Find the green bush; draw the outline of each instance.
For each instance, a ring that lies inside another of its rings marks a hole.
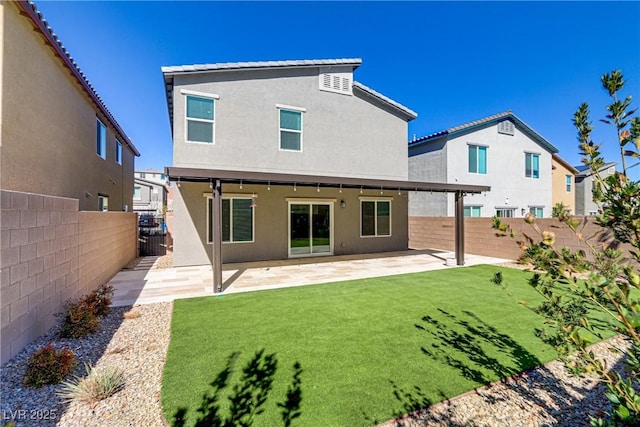
[[[74,352],[69,349],[56,350],[50,342],[48,345],[37,350],[28,360],[24,379],[26,385],[37,388],[51,384],[56,384],[60,382],[76,368],[77,364]]]

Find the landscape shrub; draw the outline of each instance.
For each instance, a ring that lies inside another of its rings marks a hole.
[[[74,400],[78,400],[89,403],[93,403],[107,398],[123,388],[125,381],[124,371],[116,367],[109,367],[99,370],[93,369],[91,365],[85,364],[86,377],[76,377],[69,381],[65,381],[60,389],[56,393],[63,401],[68,402]]]
[[[56,350],[51,342],[48,345],[37,350],[28,360],[24,380],[26,385],[37,388],[51,384],[56,384],[60,382],[76,368],[77,364],[74,352],[69,349]]]
[[[61,338],[81,338],[96,332],[100,325],[100,318],[109,312],[113,291],[113,287],[108,285],[102,285],[96,290],[74,302],[70,301],[66,302],[66,312],[60,332]]]

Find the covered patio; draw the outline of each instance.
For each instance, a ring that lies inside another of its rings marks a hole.
[[[224,291],[217,295],[309,285],[427,271],[448,268],[457,268],[456,264],[448,261],[455,260],[453,252],[434,250],[411,250],[407,251],[349,255],[230,264],[222,264],[222,284]],[[212,267],[208,266],[157,268],[158,257],[144,257],[133,269],[123,270],[111,279],[109,283],[115,290],[112,302],[113,306],[124,306],[171,301],[182,298],[210,296],[214,293]],[[466,254],[466,265],[489,264],[497,264],[511,261],[506,259],[486,257]]]
[[[212,292],[224,292],[229,287],[224,285],[223,275],[222,248],[222,184],[239,184],[241,189],[243,184],[254,184],[270,186],[291,186],[294,190],[298,187],[316,187],[319,192],[321,188],[348,189],[373,190],[379,190],[381,195],[385,192],[418,192],[455,193],[455,248],[454,257],[458,266],[465,265],[464,242],[464,194],[477,194],[489,191],[489,186],[421,182],[332,176],[305,175],[261,172],[172,167],[167,167],[165,171],[171,181],[176,182],[179,187],[181,183],[208,183],[211,190],[211,221],[209,225],[211,231],[211,270],[213,286]]]

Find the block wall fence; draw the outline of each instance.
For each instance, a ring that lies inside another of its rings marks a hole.
[[[47,331],[56,321],[54,314],[64,312],[64,302],[87,294],[106,282],[137,256],[137,217],[136,213],[78,211],[79,201],[74,199],[19,192],[0,190],[0,266],[1,360],[3,364],[33,340]]]
[[[504,237],[496,237],[496,231],[491,228],[492,218],[464,218],[465,253],[516,260],[522,253],[515,240],[508,236]],[[452,251],[455,249],[455,222],[453,217],[422,217],[414,216],[409,218],[409,247],[413,249],[440,249]],[[568,247],[573,250],[582,249],[589,253],[587,245],[579,240],[570,230],[555,218],[536,219],[536,224],[543,230],[549,230],[555,233],[558,247]],[[518,236],[525,234],[531,237],[536,241],[540,241],[535,231],[521,218],[503,218],[503,222],[508,223]],[[590,236],[603,229],[594,223],[594,219],[589,217],[576,217],[585,223],[582,232],[584,236]],[[600,238],[600,242],[616,245],[617,243],[610,232],[606,231]],[[631,245],[620,245],[619,249],[630,250]]]

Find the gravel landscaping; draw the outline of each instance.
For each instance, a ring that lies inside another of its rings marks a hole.
[[[112,308],[111,312],[103,318],[99,332],[82,340],[62,340],[57,338],[57,328],[32,343],[2,367],[1,377],[0,408],[2,412],[2,425],[14,420],[17,426],[163,426],[160,404],[161,377],[169,341],[172,303],[161,303],[140,306]],[[507,380],[481,388],[406,417],[384,423],[380,427],[411,426],[570,426],[589,425],[588,417],[608,408],[608,404],[603,395],[603,387],[598,386],[591,380],[569,376],[560,362],[555,361]],[[88,361],[97,367],[116,366],[126,371],[126,382],[124,388],[111,397],[92,405],[73,402],[68,405],[61,403],[55,393],[57,386],[48,386],[34,390],[23,385],[23,377],[27,359],[35,350],[53,341],[56,348],[68,347],[75,352],[79,365],[75,373],[79,375],[84,372],[83,363]],[[608,351],[609,345],[625,350],[629,345],[619,336],[593,346],[594,352],[607,360],[608,365],[622,370],[622,356]],[[129,311],[139,311],[140,317],[126,319],[122,316]]]

